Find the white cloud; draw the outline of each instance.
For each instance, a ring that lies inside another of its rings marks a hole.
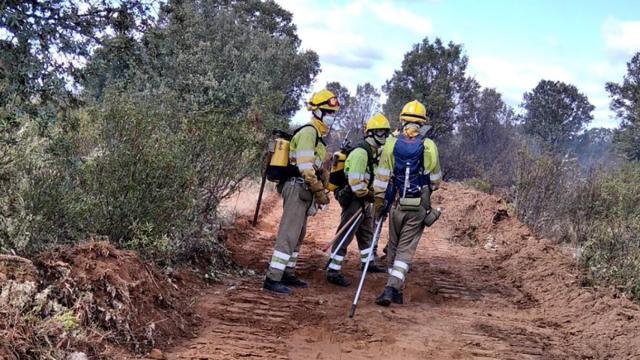
[[[619,122],[608,108],[610,100],[604,86],[605,82],[621,77],[620,69],[606,63],[583,63],[576,61],[568,65],[554,63],[536,62],[523,62],[511,61],[493,56],[470,56],[469,67],[469,74],[475,77],[482,86],[495,88],[502,93],[505,101],[517,110],[523,99],[523,94],[534,88],[541,79],[557,81],[561,81],[575,85],[580,92],[584,93],[595,107],[593,112],[594,120],[588,127],[607,127],[612,128],[618,126]]]
[[[605,81],[612,81],[617,78],[622,76],[621,70],[624,70],[624,66],[617,65],[617,66],[609,62],[601,61],[596,62],[591,62],[586,64],[586,68],[589,74],[595,77],[600,80]]]
[[[312,50],[319,54],[321,69],[312,90],[317,91],[330,81],[338,81],[354,92],[358,84],[369,82],[379,88],[393,74],[393,70],[399,67],[405,52],[409,50],[412,44],[418,42],[431,33],[432,29],[431,21],[408,10],[413,7],[411,3],[393,3],[387,0],[370,1],[364,0],[353,0],[343,3],[330,1],[320,2],[309,0],[275,0],[283,7],[292,13],[303,48]],[[303,110],[295,115],[294,122],[306,121],[308,114]]]
[[[614,58],[629,57],[639,51],[640,51],[640,21],[621,21],[613,17],[607,17],[602,26],[601,29],[605,42],[606,46],[610,53]]]
[[[385,2],[379,3],[375,3],[371,5],[371,10],[378,18],[380,20],[388,24],[405,28],[416,33],[426,36],[431,34],[433,29],[432,22],[427,18],[419,15],[407,9],[399,7],[397,3]]]
[[[543,64],[535,62],[513,62],[493,56],[470,56],[469,65],[469,73],[474,76],[484,87],[495,87],[505,94],[509,94],[512,99],[518,98],[522,100],[522,94],[536,86],[539,81],[543,79],[556,81],[571,82],[572,76],[564,67],[556,64]]]
[[[594,117],[593,121],[586,127],[591,128],[602,127],[607,128],[617,128],[619,125],[619,120],[616,119],[614,115],[610,110],[601,108],[596,108],[592,114]]]

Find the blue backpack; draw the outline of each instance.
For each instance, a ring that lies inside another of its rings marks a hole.
[[[424,174],[424,138],[420,136],[412,139],[400,134],[397,140],[393,152],[395,160],[395,165],[393,171],[393,183],[396,193],[400,198],[419,198],[422,194],[422,187],[429,184],[429,176]]]

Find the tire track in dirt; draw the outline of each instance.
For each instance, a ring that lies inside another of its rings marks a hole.
[[[608,358],[625,359],[640,358],[640,311],[637,306],[605,289],[580,288],[580,273],[570,256],[549,242],[534,236],[518,221],[509,217],[504,203],[495,197],[473,191],[456,184],[446,184],[441,191],[434,193],[433,202],[444,209],[443,217],[433,227],[426,230],[414,260],[405,291],[405,305],[382,308],[372,303],[386,282],[386,274],[371,274],[367,279],[356,317],[349,320],[347,314],[360,273],[355,244],[351,244],[344,272],[355,284],[345,289],[327,285],[322,269],[327,256],[319,249],[332,237],[339,218],[338,206],[333,202],[330,207],[310,220],[299,260],[298,274],[310,282],[310,288],[298,290],[292,297],[277,296],[260,290],[263,273],[272,250],[281,210],[279,199],[274,198],[267,202],[259,226],[253,230],[246,219],[240,219],[227,242],[235,259],[241,264],[257,271],[256,276],[226,280],[224,284],[207,291],[200,299],[200,311],[204,324],[198,337],[167,352],[168,359],[235,359],[239,358],[302,359],[600,359]],[[383,246],[387,238],[386,229],[381,240]]]
[[[218,297],[222,296],[219,302],[212,301],[205,304],[206,314],[206,326],[201,332],[201,336],[191,342],[189,347],[174,357],[178,359],[228,359],[249,358],[286,359],[285,343],[278,335],[289,328],[288,322],[290,321],[289,311],[296,311],[303,312],[312,311],[312,305],[296,299],[277,298],[273,295],[259,290],[260,282],[255,279],[251,279],[234,284],[230,284],[226,289],[210,294]],[[271,304],[276,301],[283,307],[274,310]]]

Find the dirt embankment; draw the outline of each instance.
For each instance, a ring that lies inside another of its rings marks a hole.
[[[130,351],[143,352],[161,344],[165,346],[177,338],[187,336],[197,323],[189,287],[196,284],[185,274],[171,278],[162,273],[153,265],[142,262],[134,252],[119,250],[105,242],[92,242],[73,247],[66,247],[43,255],[33,262],[20,258],[0,260],[0,286],[2,290],[0,305],[3,309],[0,324],[0,358],[51,358],[62,359],[74,352],[82,352],[93,358],[112,358],[125,355]]]

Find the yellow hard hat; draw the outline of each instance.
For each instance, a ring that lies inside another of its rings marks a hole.
[[[424,124],[427,122],[427,118],[426,109],[424,105],[418,101],[415,100],[405,104],[399,117],[400,121],[405,122],[410,122]]]
[[[322,109],[332,111],[338,111],[340,107],[339,101],[338,100],[334,93],[326,89],[321,90],[321,91],[314,93],[310,99],[307,104],[307,110],[313,111],[318,109]]]
[[[369,130],[384,129],[390,130],[390,125],[388,120],[382,113],[378,112],[372,117],[367,121],[365,128],[365,133],[369,131]]]

